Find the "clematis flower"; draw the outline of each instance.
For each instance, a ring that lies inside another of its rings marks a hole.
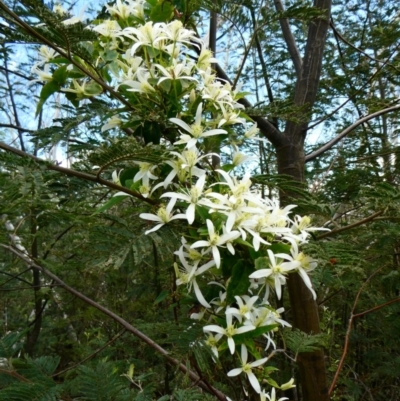
[[[182,219],[187,217],[182,214],[172,215],[172,210],[176,202],[176,199],[171,199],[167,206],[162,206],[158,209],[157,214],[142,213],[138,216],[143,219],[153,221],[159,223],[151,229],[145,232],[146,235],[157,230],[169,222],[176,219]]]
[[[207,219],[206,221],[209,235],[208,241],[202,240],[195,242],[191,247],[193,248],[206,247],[211,250],[216,264],[217,268],[219,268],[221,262],[218,247],[223,245],[226,243],[239,237],[240,233],[237,231],[232,231],[228,233],[224,234],[220,236],[215,232],[214,226],[211,220]]]
[[[252,318],[251,317],[251,313],[254,308],[254,304],[257,300],[259,296],[254,296],[250,298],[249,296],[245,295],[241,296],[235,296],[235,298],[237,302],[239,308],[230,307],[226,310],[226,314],[227,313],[233,314],[241,323],[243,318],[248,319]]]
[[[202,104],[200,103],[197,109],[196,114],[195,123],[190,126],[182,120],[177,118],[170,118],[170,121],[178,125],[191,135],[181,134],[179,142],[178,140],[175,144],[186,144],[186,147],[190,149],[191,148],[196,145],[197,141],[201,138],[222,134],[228,133],[222,129],[215,129],[208,131],[204,132],[201,122],[202,122]]]
[[[287,397],[283,397],[279,398],[279,400],[276,399],[276,392],[275,388],[272,388],[270,394],[266,393],[264,390],[260,393],[260,401],[284,401],[289,399]]]
[[[297,268],[298,264],[297,262],[290,261],[292,259],[289,255],[283,254],[275,254],[269,249],[267,250],[270,262],[270,268],[266,269],[261,269],[254,272],[248,277],[255,279],[273,277],[274,279],[276,295],[280,300],[282,292],[281,288],[286,282],[286,274],[291,271]],[[280,259],[284,259],[289,260],[289,262],[281,262]]]
[[[246,347],[243,343],[241,346],[241,359],[242,367],[233,369],[226,374],[231,377],[236,376],[242,373],[246,374],[250,383],[255,391],[260,394],[261,390],[261,386],[257,378],[253,372],[252,373],[252,368],[258,367],[264,364],[268,359],[267,357],[255,361],[250,363],[247,362],[248,356],[248,352]]]
[[[235,327],[232,323],[232,319],[233,315],[231,314],[226,314],[226,328],[221,327],[217,325],[208,325],[203,328],[204,332],[212,332],[216,333],[221,334],[227,337],[228,346],[232,355],[235,351],[235,343],[233,337],[235,335],[244,333],[255,329],[255,326],[249,325],[239,327]]]
[[[184,268],[185,269],[179,269],[178,265],[175,262],[174,266],[177,279],[176,282],[177,286],[186,284],[188,287],[188,291],[190,292],[193,285],[195,293],[197,299],[201,305],[207,308],[211,308],[211,306],[205,299],[200,289],[196,280],[196,277],[202,274],[209,269],[215,265],[215,262],[212,260],[200,267],[197,267],[198,263],[191,265],[183,258],[180,258],[180,261]]]
[[[148,94],[152,93],[156,91],[152,85],[148,82],[148,79],[152,77],[151,76],[150,74],[145,68],[139,67],[136,73],[136,75],[137,81],[133,80],[127,80],[123,81],[120,85],[125,85],[129,87],[127,90],[129,91],[143,93]]]
[[[164,76],[159,79],[158,85],[165,80],[189,80],[198,82],[197,79],[191,76],[191,72],[192,66],[187,65],[175,59],[173,61],[173,65],[169,67],[164,67],[156,63],[155,66]]]
[[[189,205],[186,211],[186,216],[189,224],[193,224],[195,217],[195,209],[196,205],[201,204],[201,198],[206,180],[206,175],[204,174],[199,178],[197,182],[190,190],[183,193],[169,192],[162,195],[161,197],[168,197],[182,200],[188,203]]]

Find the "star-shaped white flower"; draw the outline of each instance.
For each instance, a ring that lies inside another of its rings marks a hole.
[[[232,324],[232,320],[233,314],[226,314],[226,328],[221,327],[217,325],[208,325],[202,328],[206,332],[212,332],[216,333],[221,334],[227,337],[228,346],[232,355],[235,351],[235,343],[233,337],[235,335],[244,333],[255,329],[255,327],[251,325],[242,326],[240,327],[236,327]]]
[[[139,217],[146,220],[154,221],[160,223],[151,229],[145,232],[146,235],[157,230],[169,222],[176,219],[182,219],[187,217],[183,214],[172,215],[172,210],[176,202],[176,199],[171,199],[167,206],[168,207],[162,206],[158,209],[157,214],[153,214],[145,213],[140,214]]]
[[[211,220],[207,219],[206,221],[209,235],[209,240],[201,240],[194,243],[191,247],[194,248],[205,247],[209,248],[212,252],[217,268],[219,268],[221,261],[219,252],[218,247],[223,245],[239,237],[240,233],[237,231],[232,231],[228,233],[222,235],[218,235],[215,231],[214,226]]]
[[[175,142],[175,144],[186,144],[186,147],[190,149],[191,148],[196,145],[197,141],[201,138],[222,134],[228,133],[222,129],[215,129],[208,131],[204,132],[204,128],[202,126],[202,104],[200,103],[197,109],[196,114],[195,123],[190,126],[182,120],[177,118],[171,118],[170,121],[178,125],[191,135],[181,134],[179,141]]]
[[[282,292],[281,287],[285,284],[286,280],[286,274],[291,271],[297,268],[299,264],[298,262],[293,262],[291,256],[284,254],[275,254],[269,249],[267,250],[270,262],[270,268],[266,269],[261,269],[254,272],[248,277],[255,279],[272,277],[274,278],[276,295],[280,300]],[[282,262],[278,259],[285,259],[290,261],[288,262]]]
[[[206,179],[206,175],[205,174],[200,177],[195,185],[189,190],[185,193],[181,193],[169,192],[162,195],[161,197],[168,197],[182,200],[188,203],[189,205],[186,211],[186,216],[189,224],[193,224],[195,217],[195,209],[196,205],[201,204],[201,198]]]
[[[264,364],[268,359],[267,357],[255,361],[250,363],[247,362],[248,356],[248,352],[246,347],[243,343],[241,346],[241,357],[242,367],[233,369],[226,374],[231,377],[236,376],[242,373],[242,372],[246,374],[250,383],[256,392],[259,393],[261,392],[261,387],[259,382],[257,378],[253,372],[252,373],[252,368],[255,368]]]

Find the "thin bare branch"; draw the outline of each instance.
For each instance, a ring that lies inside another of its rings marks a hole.
[[[355,315],[354,312],[361,294],[365,287],[374,276],[386,266],[382,266],[371,275],[367,279],[360,288],[357,294],[351,311],[348,325],[345,337],[345,340],[342,355],[341,357],[329,390],[329,396],[331,396],[335,387],[341,371],[343,367],[344,361],[347,354],[352,326],[355,316],[360,315],[360,314]]]
[[[99,76],[92,73],[84,66],[79,63],[69,52],[70,51],[66,52],[45,37],[24,21],[16,14],[10,9],[2,2],[0,0],[0,7],[3,11],[14,19],[15,23],[23,29],[29,34],[34,37],[38,39],[41,43],[45,44],[56,51],[56,52],[70,61],[70,63],[74,65],[87,76],[94,80],[98,84],[113,97],[118,100],[130,109],[132,107],[130,103],[122,96],[111,87],[104,82]]]
[[[67,168],[54,164],[10,146],[0,141],[0,148],[18,155],[24,157],[29,158],[39,163],[46,164],[47,169],[59,172],[64,174],[68,176],[72,176],[83,179],[87,181],[96,182],[109,188],[126,193],[126,194],[134,197],[152,205],[156,205],[158,202],[152,199],[147,198],[143,197],[140,193],[131,190],[104,179],[95,175],[90,174]]]
[[[284,38],[288,48],[289,53],[294,65],[297,77],[300,78],[302,71],[302,66],[303,62],[298,48],[287,18],[279,19],[280,24]],[[278,12],[284,12],[284,7],[281,0],[274,0],[275,7]]]
[[[178,367],[178,369],[189,377],[194,383],[205,391],[215,396],[218,400],[223,401],[227,400],[226,396],[216,388],[207,383],[207,384],[194,372],[188,368],[185,364],[174,358],[163,348],[157,343],[115,313],[104,307],[67,284],[57,276],[42,266],[33,261],[26,255],[21,253],[12,247],[1,243],[0,246],[6,249],[14,254],[28,265],[44,274],[53,280],[61,286],[67,291],[94,308],[98,310],[120,324],[127,331],[133,334],[164,357],[170,363]]]
[[[63,370],[52,375],[51,377],[56,377],[61,375],[81,365],[102,351],[106,348],[113,343],[126,332],[126,329],[123,329],[115,335],[106,343],[101,347],[97,349],[92,353],[77,363]]]
[[[284,136],[279,129],[276,128],[273,124],[263,117],[258,115],[253,114],[250,112],[246,112],[253,120],[257,122],[258,127],[262,133],[275,147],[279,147],[283,144],[285,139]],[[217,76],[227,82],[232,83],[225,71],[217,63],[216,68]],[[252,108],[252,104],[245,98],[240,98],[239,103],[243,105],[247,108]]]
[[[317,239],[319,240],[325,238],[329,236],[335,235],[341,232],[349,230],[367,223],[373,220],[384,212],[384,210],[382,210],[375,213],[370,216],[355,223],[342,227],[338,228],[338,229],[327,232],[318,236]]]
[[[333,139],[322,146],[317,150],[313,152],[308,154],[305,158],[305,162],[309,162],[309,161],[313,160],[324,153],[329,150],[360,125],[372,119],[388,113],[393,111],[400,110],[400,104],[396,104],[396,105],[389,107],[368,115],[358,120],[340,133]]]

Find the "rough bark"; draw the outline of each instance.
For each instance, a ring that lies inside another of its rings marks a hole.
[[[302,114],[297,121],[288,121],[285,130],[283,143],[277,147],[278,173],[288,175],[299,182],[304,182],[304,168],[305,164],[304,143],[308,124],[316,97],[322,69],[323,56],[331,6],[331,0],[314,0],[314,6],[327,12],[326,19],[319,19],[311,22],[309,27],[307,41],[300,75],[295,85],[294,98],[294,105],[302,107]],[[299,275],[292,274],[288,281],[288,288],[294,327],[304,332],[316,334],[320,332],[320,323],[317,303]],[[322,350],[310,353],[303,353],[298,356],[298,363],[300,375],[302,396],[303,401],[328,401],[329,399],[324,355]],[[295,193],[282,193],[281,200],[283,204],[288,203],[290,197],[296,197]]]

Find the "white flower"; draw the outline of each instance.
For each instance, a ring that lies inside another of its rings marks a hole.
[[[139,67],[136,73],[136,75],[137,81],[133,80],[125,80],[119,85],[125,85],[129,87],[128,91],[143,93],[148,94],[153,93],[156,91],[152,85],[148,82],[148,79],[152,77],[146,69]]]
[[[201,292],[196,280],[196,276],[200,275],[215,265],[215,262],[212,260],[202,266],[198,268],[198,261],[194,265],[190,265],[180,253],[179,255],[180,261],[184,268],[180,270],[175,262],[174,266],[177,279],[176,282],[177,286],[185,284],[188,286],[188,290],[190,293],[192,286],[193,286],[197,299],[201,305],[207,308],[211,308],[211,306],[205,299]]]
[[[256,301],[257,301],[258,297],[257,295],[250,298],[249,296],[245,295],[241,296],[235,296],[235,298],[237,302],[239,308],[229,307],[226,311],[226,313],[229,313],[236,317],[239,321],[240,322],[242,322],[242,318],[249,319],[251,318],[251,313],[254,308],[253,306]]]
[[[257,127],[257,123],[254,123],[251,128],[244,134],[244,138],[247,139],[262,141],[266,142],[266,140],[265,138],[261,138],[256,136],[259,131],[259,130]]]
[[[120,26],[117,21],[111,20],[107,20],[102,23],[96,26],[90,28],[94,31],[105,37],[112,38],[114,38],[119,37],[122,30]]]
[[[173,58],[173,65],[168,67],[164,67],[156,63],[155,66],[164,76],[159,79],[158,85],[165,80],[189,80],[196,81],[198,80],[190,75],[192,66],[184,64]]]
[[[287,397],[283,397],[279,398],[279,400],[276,399],[276,392],[275,388],[272,388],[270,394],[264,392],[263,390],[260,394],[260,401],[267,401],[267,399],[270,401],[281,401],[288,400],[288,398]]]
[[[161,23],[155,23],[154,26],[152,21],[148,21],[145,25],[142,25],[137,28],[131,27],[125,28],[122,32],[123,35],[131,39],[136,43],[132,46],[131,51],[132,56],[140,46],[149,46],[157,49],[162,50],[164,41],[161,39],[166,38],[164,31],[165,29],[165,24]]]
[[[131,15],[136,15],[137,13],[137,6],[140,5],[140,2],[134,1],[129,1],[127,2],[131,4],[125,4],[120,1],[122,0],[117,0],[115,5],[114,6],[110,6],[106,4],[107,11],[108,11],[110,15],[115,16],[119,19],[126,19]]]
[[[78,16],[74,16],[70,18],[63,21],[61,22],[65,25],[71,25],[76,24],[83,21],[83,15],[85,11],[86,7],[85,5],[84,7],[82,7]]]
[[[291,242],[292,246],[290,250],[292,259],[293,262],[297,263],[296,271],[297,271],[303,280],[305,284],[311,292],[315,301],[316,297],[316,293],[312,287],[312,283],[307,273],[313,271],[317,266],[317,261],[311,257],[307,256],[302,252],[299,252],[298,246],[295,240],[291,238],[284,238]]]
[[[291,271],[297,268],[298,264],[297,262],[289,262],[293,259],[289,255],[283,254],[275,254],[269,249],[267,250],[270,262],[270,268],[266,269],[262,269],[258,270],[250,275],[249,278],[255,278],[255,279],[272,277],[274,278],[275,288],[278,299],[282,298],[281,297],[281,287],[285,284],[286,280],[286,274]],[[281,262],[278,258],[289,260],[288,262]]]
[[[297,386],[293,384],[294,382],[294,378],[291,378],[289,382],[285,383],[280,386],[280,389],[284,391],[288,390],[288,389],[296,387]]]
[[[143,162],[133,161],[133,163],[138,164],[140,169],[139,170],[136,174],[133,179],[134,182],[138,182],[141,178],[142,180],[143,185],[148,186],[149,186],[149,180],[156,180],[158,177],[153,174],[153,170],[157,167],[154,165],[149,164],[151,163]]]
[[[261,387],[259,382],[255,375],[252,371],[252,368],[255,368],[264,364],[268,359],[267,357],[247,364],[248,354],[246,346],[243,343],[241,346],[241,359],[242,367],[234,369],[228,372],[227,375],[231,377],[236,376],[242,373],[242,372],[246,374],[250,383],[256,392],[259,393],[261,392]]]
[[[120,126],[122,122],[120,118],[117,116],[112,116],[107,122],[107,123],[102,126],[101,131],[102,132],[104,132],[110,129]]]
[[[178,20],[174,20],[166,25],[163,31],[164,35],[170,40],[175,43],[185,43],[191,46],[196,42],[200,43],[203,42],[199,39],[194,31],[184,28],[182,22]],[[162,40],[165,38],[161,38],[158,40]]]
[[[182,214],[178,214],[174,216],[172,214],[172,210],[176,202],[176,199],[171,199],[167,206],[168,207],[162,206],[158,209],[157,214],[143,213],[139,215],[140,218],[160,223],[151,229],[145,232],[146,235],[157,230],[169,222],[176,219],[182,219],[187,217]]]
[[[37,67],[37,66],[32,67],[31,72],[36,74],[38,75],[38,79],[32,80],[29,82],[28,86],[30,86],[37,82],[45,81],[46,82],[52,81],[53,77],[52,73],[50,73],[49,69],[49,65],[46,64],[43,71],[38,68]]]
[[[202,120],[202,104],[200,103],[197,109],[196,114],[195,123],[190,126],[182,120],[177,118],[171,118],[170,121],[178,125],[185,130],[191,134],[191,136],[186,134],[181,134],[179,141],[175,142],[175,144],[186,144],[186,147],[190,149],[191,148],[196,145],[198,139],[211,136],[222,134],[226,134],[227,132],[221,129],[215,129],[208,131],[204,132],[201,124]]]
[[[227,337],[228,346],[232,355],[235,351],[235,343],[233,337],[235,335],[244,333],[255,329],[255,327],[250,325],[243,326],[238,328],[232,324],[232,314],[226,314],[226,324],[227,322],[226,328],[221,327],[216,325],[208,325],[202,328],[206,332],[212,332],[216,333],[221,334]]]
[[[206,221],[209,235],[208,241],[202,240],[196,242],[190,247],[194,248],[205,247],[211,249],[217,268],[219,268],[221,260],[220,259],[220,255],[218,247],[223,245],[229,241],[233,240],[239,237],[240,233],[237,231],[231,231],[230,233],[224,234],[220,236],[215,232],[214,226],[211,220],[207,219]]]
[[[195,208],[197,204],[201,204],[201,198],[206,179],[206,175],[204,173],[197,181],[197,182],[190,190],[185,193],[181,193],[169,192],[162,195],[161,197],[167,197],[179,199],[189,203],[189,205],[186,211],[186,216],[189,224],[193,224],[195,217]]]
[[[218,334],[214,336],[213,334],[209,333],[208,334],[207,340],[205,340],[205,344],[208,345],[215,356],[217,358],[219,357],[218,352],[217,344],[220,339],[222,338],[222,334]]]

